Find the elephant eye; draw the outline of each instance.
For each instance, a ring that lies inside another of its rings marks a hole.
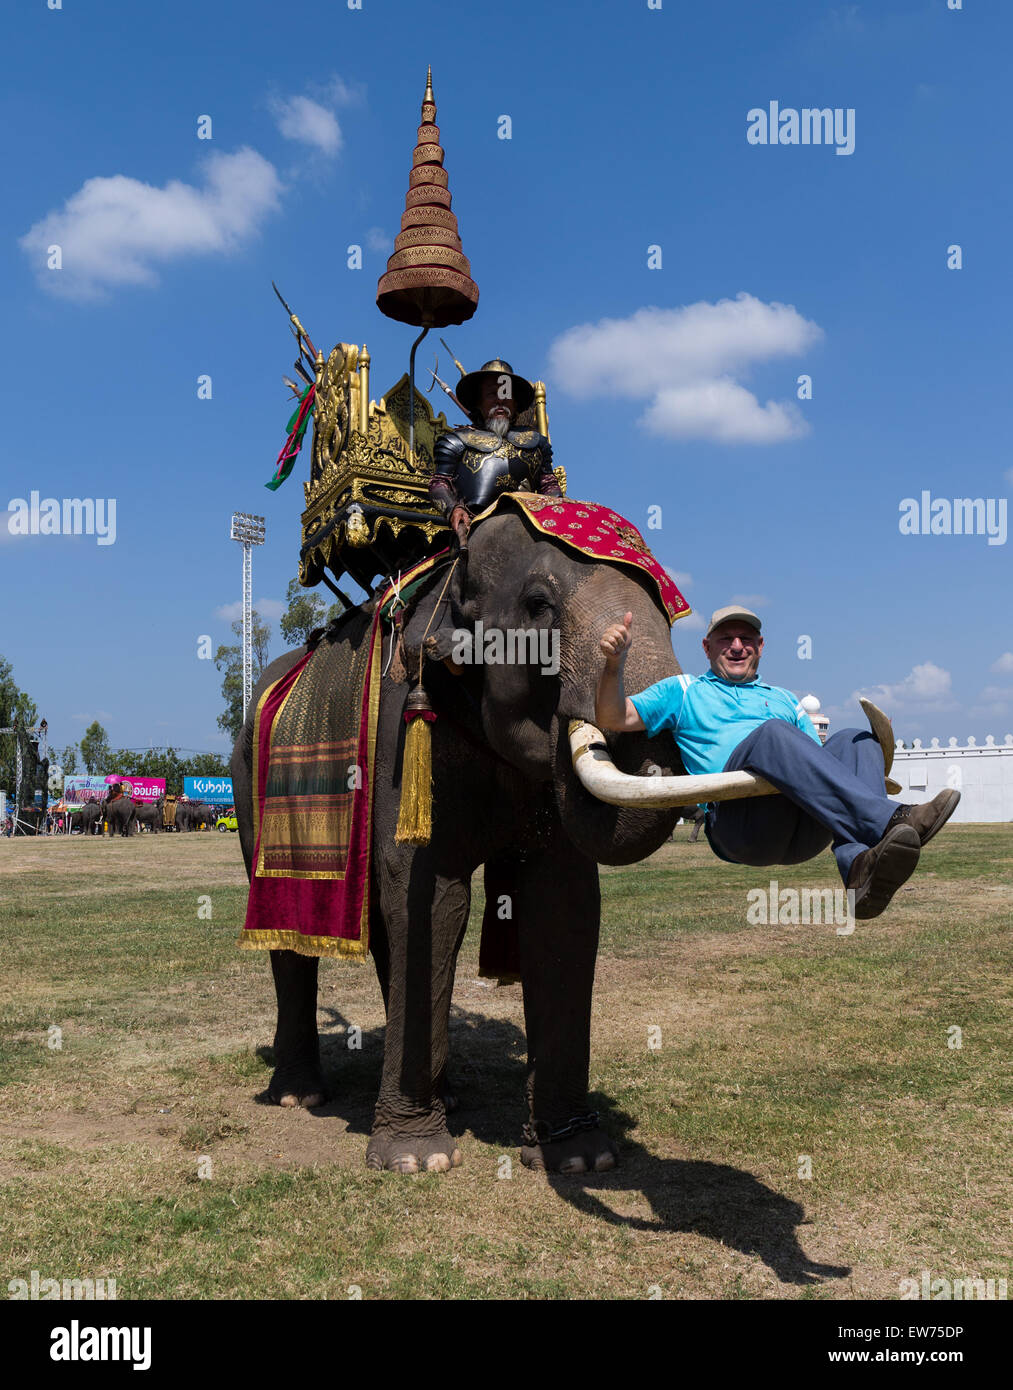
[[[551,598],[546,592],[539,590],[533,590],[526,594],[523,599],[524,608],[530,617],[535,618],[550,616],[554,613],[554,605]]]

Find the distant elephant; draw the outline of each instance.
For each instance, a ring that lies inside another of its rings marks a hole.
[[[366,1159],[372,1169],[444,1171],[462,1161],[444,1112],[449,1013],[457,956],[469,915],[472,874],[484,864],[487,903],[510,902],[517,929],[528,1046],[527,1109],[520,1159],[529,1167],[572,1173],[613,1168],[618,1154],[588,1100],[591,1006],[600,918],[598,862],[616,865],[641,861],[667,841],[679,810],[620,809],[591,797],[575,775],[568,735],[570,720],[594,720],[596,687],[604,664],[599,644],[605,628],[632,611],[635,639],[626,669],[626,687],[633,692],[679,672],[667,619],[652,583],[633,566],[594,560],[542,533],[511,507],[473,525],[467,554],[448,575],[450,557],[433,568],[410,598],[404,617],[405,667],[414,674],[424,653],[423,684],[437,717],[432,725],[432,838],[422,849],[396,843],[408,685],[385,673],[380,686],[374,774],[370,944],[387,1013],[383,1072]],[[323,1098],[317,1025],[318,958],[288,950],[271,950],[278,1009],[270,1097],[280,1105],[317,1105]],[[232,758],[235,804],[247,873],[251,872],[256,832],[251,777],[254,717],[261,695],[307,652],[305,647],[274,660],[259,680]],[[480,661],[461,666],[450,660],[458,632],[531,631],[558,644],[558,665]],[[626,773],[683,772],[671,733],[650,739],[643,733],[606,735],[611,759]],[[317,642],[351,642],[373,611],[376,597],[339,618]]]
[[[136,815],[136,808],[131,798],[124,794],[121,783],[113,783],[110,787],[108,796],[102,806],[104,817],[109,826],[109,832],[111,836],[118,834],[126,838],[133,832]]]
[[[71,829],[80,829],[85,834],[95,834],[101,826],[102,814],[102,808],[99,803],[92,801],[86,803],[79,809],[73,811],[71,817]]]
[[[135,802],[136,810],[136,821],[138,829],[146,827],[153,833],[159,833],[162,829],[164,798],[160,798],[157,802],[141,803]]]

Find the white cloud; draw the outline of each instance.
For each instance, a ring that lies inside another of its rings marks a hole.
[[[738,604],[753,610],[767,606],[770,601],[768,597],[762,594],[745,594],[740,593],[732,595],[729,604]]]
[[[703,615],[694,610],[682,618],[677,620],[677,625],[673,627],[674,641],[678,641],[678,634],[682,632],[705,630],[707,624]]]
[[[372,252],[380,252],[389,251],[392,244],[392,239],[382,228],[372,227],[367,230],[365,239],[368,250]]]
[[[692,586],[693,582],[692,576],[687,572],[678,571],[667,566],[664,566],[665,571],[679,589]]]
[[[1004,479],[1009,483],[1013,484],[1013,468],[1009,468],[1004,474]]]
[[[1005,652],[993,663],[989,669],[994,673],[1013,673],[1013,652]]]
[[[624,320],[606,319],[569,328],[552,343],[548,360],[555,383],[564,391],[581,399],[602,394],[650,401],[639,422],[648,432],[676,439],[705,439],[726,443],[771,443],[807,434],[809,427],[793,401],[761,403],[737,378],[759,364],[779,357],[796,356],[822,339],[822,328],[801,316],[794,307],[775,302],[767,304],[742,291],[735,299],[698,303],[674,309],[643,307]]]
[[[88,714],[72,714],[71,717],[74,721],[90,724],[96,720],[110,722],[114,717],[112,713],[104,710],[98,710]]]
[[[229,252],[257,232],[263,219],[279,206],[280,181],[274,166],[254,150],[245,147],[232,154],[214,153],[203,162],[203,187],[172,179],[161,189],[125,175],[91,178],[58,209],[33,225],[18,243],[30,258],[43,288],[70,298],[94,299],[110,288],[125,285],[153,286],[159,281],[154,266],[182,256]],[[61,247],[62,269],[47,268],[49,246]]]
[[[940,710],[952,709],[957,707],[952,698],[952,678],[949,672],[931,662],[926,662],[913,667],[911,671],[902,681],[892,684],[886,683],[853,692],[852,701],[857,701],[859,695],[864,695],[889,713],[891,709],[896,709],[918,705]]]
[[[263,620],[268,621],[280,618],[287,610],[287,606],[283,601],[266,598],[262,598],[253,602],[253,609]],[[242,600],[237,601],[215,608],[215,616],[225,621],[231,622],[242,619]]]
[[[288,98],[271,98],[269,105],[279,130],[285,138],[308,144],[327,156],[336,156],[343,146],[343,135],[333,110],[306,96],[298,95]]]
[[[765,444],[798,437],[808,432],[808,426],[794,405],[770,401],[762,406],[753,394],[732,379],[700,382],[661,390],[638,421],[649,433],[677,440],[705,439],[728,444]]]

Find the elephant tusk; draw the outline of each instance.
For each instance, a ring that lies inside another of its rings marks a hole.
[[[569,737],[574,770],[585,789],[599,800],[615,805],[632,808],[666,808],[776,794],[778,790],[765,780],[745,771],[675,776],[645,776],[625,774],[616,768],[609,755],[604,736],[598,728],[583,720],[571,720],[569,726]]]

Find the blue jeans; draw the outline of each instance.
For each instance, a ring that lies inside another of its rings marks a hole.
[[[897,806],[886,794],[883,752],[873,733],[852,729],[837,731],[822,747],[804,732],[784,720],[769,719],[738,744],[726,763],[725,771],[746,770],[764,778],[783,793],[713,804],[708,811],[705,831],[714,854],[727,862],[758,866],[798,864],[812,858],[831,845],[844,883],[855,858],[866,848],[880,841]]]

